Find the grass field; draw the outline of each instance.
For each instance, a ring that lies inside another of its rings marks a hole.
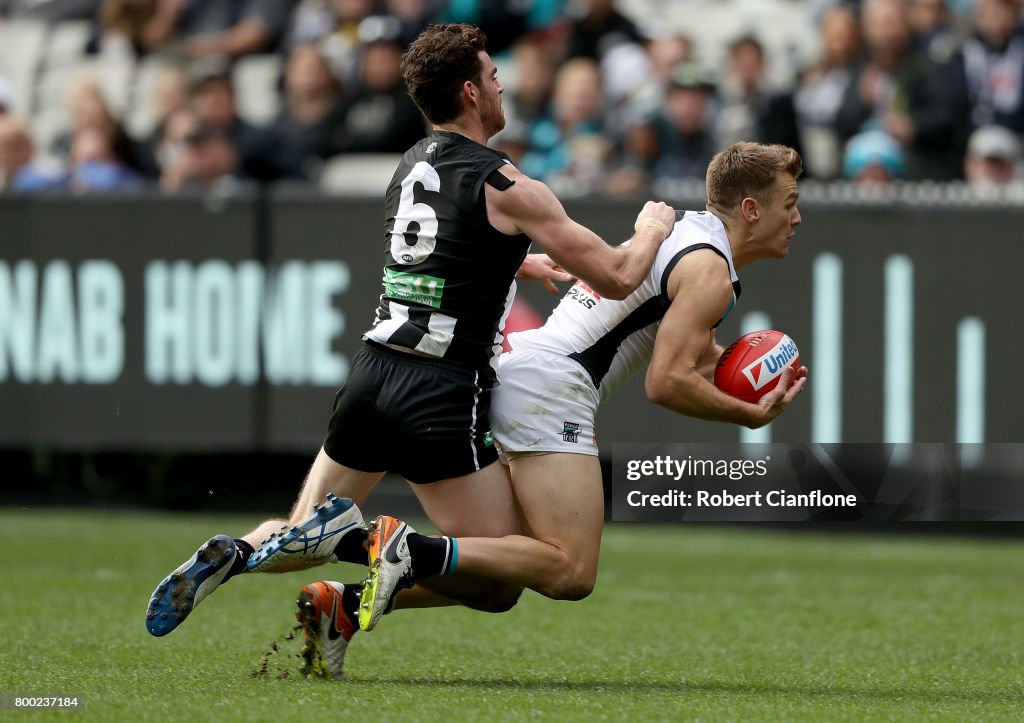
[[[555,603],[528,592],[514,611],[496,617],[459,609],[405,612],[391,616],[373,633],[356,635],[348,657],[346,681],[305,680],[296,675],[297,660],[278,654],[265,677],[250,677],[271,640],[291,627],[296,593],[304,583],[322,577],[357,579],[359,568],[338,565],[308,573],[238,578],[206,600],[180,629],[164,639],[152,639],[144,629],[144,612],[152,587],[210,534],[245,530],[256,518],[0,508],[0,642],[0,695],[80,694],[85,706],[76,713],[0,712],[0,718],[27,720],[72,716],[81,720],[367,720],[677,719],[816,720],[1021,719],[1024,715],[1024,551],[1020,542],[911,537],[830,536],[711,528],[611,526],[606,533],[598,590],[579,603]]]

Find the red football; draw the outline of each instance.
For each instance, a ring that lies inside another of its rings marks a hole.
[[[720,358],[715,369],[714,382],[717,388],[744,401],[755,403],[765,394],[775,388],[786,365],[798,369],[800,365],[799,351],[794,341],[783,332],[772,330],[763,330],[743,335],[726,348]]]

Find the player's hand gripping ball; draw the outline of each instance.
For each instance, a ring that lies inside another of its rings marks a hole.
[[[724,350],[716,366],[714,377],[715,386],[722,391],[746,402],[757,403],[762,396],[775,388],[786,366],[792,366],[795,370],[800,368],[800,355],[795,342],[786,334],[773,330],[764,330],[746,334],[735,341]]]

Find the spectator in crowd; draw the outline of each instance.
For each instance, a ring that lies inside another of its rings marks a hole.
[[[662,100],[670,82],[673,70],[683,63],[689,63],[694,61],[694,49],[691,39],[681,34],[672,34],[651,39],[646,45],[648,55],[650,63],[651,80],[658,91],[657,99]]]
[[[407,46],[426,28],[430,14],[427,4],[427,0],[386,0],[386,14],[398,21],[398,39],[403,47]]]
[[[202,124],[198,116],[189,108],[174,112],[167,120],[164,136],[158,147],[158,156],[161,166],[160,188],[166,193],[174,193],[189,189],[208,191],[231,190],[237,185],[241,177],[240,155],[230,135],[221,129]]]
[[[300,45],[318,44],[333,72],[345,88],[357,89],[361,80],[361,59],[364,45],[380,38],[395,40],[403,47],[413,40],[426,25],[432,13],[427,0],[389,0],[385,3],[368,0],[302,0],[292,15],[285,46],[289,50]],[[386,14],[376,14],[384,9]]]
[[[147,39],[154,46],[177,40],[181,40],[181,49],[186,57],[193,59],[216,57],[236,58],[248,54],[274,51],[282,35],[291,9],[291,0],[157,0],[158,5],[148,29]]]
[[[99,8],[101,0],[0,0],[0,19],[29,19],[40,20],[51,24],[65,21],[84,20],[91,20],[96,14]]]
[[[682,63],[693,62],[693,44],[690,38],[681,34],[670,34],[651,39],[646,45],[650,59],[652,74],[665,88],[669,84],[673,69]]]
[[[634,43],[620,43],[604,54],[599,64],[604,102],[604,127],[608,135],[614,138],[621,138],[624,134],[627,124],[631,122],[647,101],[644,86],[652,79],[652,73],[650,57],[645,47]]]
[[[609,196],[647,195],[661,154],[658,133],[650,118],[641,116],[628,123],[618,150],[609,165],[609,171],[601,189],[602,193]]]
[[[908,0],[908,21],[918,46],[933,62],[942,63],[947,62],[958,47],[958,39],[952,25],[952,20],[946,0]]]
[[[9,114],[1,114],[0,119],[0,191],[8,190],[14,187],[18,175],[31,161],[33,152],[32,143],[22,124]]]
[[[847,7],[853,12],[858,13],[860,6],[860,0],[805,0],[806,8],[811,21],[814,25],[818,25],[825,14],[832,9],[841,6]]]
[[[607,52],[616,46],[625,43],[643,43],[643,38],[635,23],[616,9],[614,0],[583,0],[580,4],[581,14],[574,20],[567,44],[567,57],[572,58],[580,57],[600,61]]]
[[[256,127],[241,119],[237,114],[234,88],[229,68],[221,62],[207,61],[193,66],[190,93],[190,103],[198,118],[200,124],[212,134],[223,134],[229,137],[235,153],[239,156],[238,161],[241,174],[249,178],[262,182],[271,181],[281,176],[273,160],[273,138],[266,129]]]
[[[807,174],[819,178],[833,178],[839,175],[841,155],[840,141],[834,127],[840,106],[855,73],[860,46],[860,39],[856,16],[851,9],[841,6],[825,11],[819,23],[822,57],[819,63],[805,72],[794,96],[794,102],[803,150],[802,156]]]
[[[603,130],[603,107],[601,77],[597,63],[587,58],[573,58],[559,68],[555,80],[550,114],[533,125],[530,136],[530,148],[522,159],[522,171],[532,177],[547,181],[558,175],[586,184],[592,183],[602,169],[604,157],[608,149]]]
[[[563,0],[531,0],[527,3],[520,0],[453,0],[446,3],[438,18],[438,22],[449,23],[468,23],[481,28],[487,37],[488,53],[493,56],[499,55],[512,46],[530,30],[539,29],[530,25],[531,16],[536,16],[536,11],[540,10],[542,14],[553,6],[561,6]]]
[[[167,65],[160,69],[154,82],[151,103],[158,126],[173,112],[188,105],[190,94],[189,80],[187,75],[181,67],[176,65]]]
[[[972,128],[993,124],[1003,126],[1019,134],[1024,134],[1024,37],[1019,24],[1020,4],[1014,0],[977,0],[974,16],[974,32],[964,43],[961,51],[953,60],[954,78],[963,98],[959,111],[968,115]]]
[[[1021,144],[1019,139],[1011,130],[998,126],[985,126],[974,131],[969,138],[965,160],[965,178],[970,185],[980,187],[1002,186],[1017,179],[1019,166],[1021,159]]]
[[[154,159],[161,188],[169,190],[179,185],[178,177],[184,174],[184,161],[187,149],[187,140],[199,127],[198,117],[188,105],[172,111],[159,126],[154,141]]]
[[[79,193],[129,191],[139,190],[141,183],[139,175],[116,156],[110,135],[97,127],[86,127],[75,135],[71,149],[69,174],[66,179],[67,186],[72,192]]]
[[[129,38],[136,38],[141,50],[147,52],[168,49],[175,37],[175,32],[181,19],[182,14],[191,0],[104,0],[116,6],[123,5],[126,9],[114,12],[111,18],[119,16],[130,10],[132,14],[131,21],[127,23],[122,19],[118,24],[123,26],[121,32],[127,31]],[[104,52],[103,39],[99,39],[94,43],[98,52]],[[140,8],[128,8],[135,3]],[[146,6],[152,6],[151,13]]]
[[[62,180],[59,175],[47,172],[32,163],[34,152],[34,145],[24,123],[10,114],[0,115],[0,192],[30,192],[60,189]]]
[[[332,131],[344,119],[344,104],[340,86],[316,45],[308,44],[294,48],[289,54],[285,70],[284,89],[284,106],[270,127],[273,138],[274,164],[282,176],[297,178],[316,176],[310,165],[330,153]]]
[[[557,67],[556,50],[551,43],[534,36],[521,39],[512,50],[515,82],[511,83],[498,77],[504,83],[503,106],[506,121],[505,128],[492,139],[492,146],[508,154],[517,167],[521,166],[522,158],[530,148],[530,138],[536,124],[547,121],[550,113],[550,106],[553,90],[555,71]]]
[[[299,0],[291,14],[285,31],[284,48],[288,50],[300,45],[320,42],[334,30],[336,18],[331,0]]]
[[[287,43],[288,48],[311,43],[318,43],[334,74],[345,88],[357,88],[360,80],[360,64],[363,41],[359,33],[362,22],[373,15],[375,8],[374,0],[302,0],[293,15]]]
[[[654,119],[661,155],[654,170],[655,179],[704,178],[707,166],[717,150],[714,134],[714,125],[717,102],[715,96],[717,86],[694,64],[683,64],[674,69],[664,107]]]
[[[946,4],[949,11],[955,19],[953,24],[957,24],[957,21],[969,18],[976,4],[977,0],[946,0]]]
[[[795,94],[771,87],[765,78],[769,57],[756,37],[743,37],[731,44],[721,84],[716,88],[692,65],[693,45],[686,36],[643,34],[621,8],[637,6],[607,0],[0,0],[0,18],[37,18],[47,22],[92,18],[99,25],[94,50],[120,60],[179,48],[202,63],[191,84],[179,70],[162,75],[154,104],[157,126],[151,137],[133,144],[94,81],[76,80],[69,104],[71,130],[41,154],[64,159],[69,174],[83,161],[101,184],[121,172],[93,171],[128,168],[156,178],[161,172],[156,148],[166,140],[166,120],[190,104],[211,143],[199,159],[236,157],[232,175],[261,181],[315,176],[318,160],[339,152],[400,152],[424,134],[425,124],[401,85],[399,66],[401,46],[430,20],[464,20],[482,25],[492,34],[491,47],[510,45],[519,77],[505,96],[507,128],[495,141],[536,177],[567,181],[573,190],[623,194],[644,192],[655,179],[701,176],[708,159],[721,146],[741,138],[801,147],[808,174],[829,179],[846,173],[845,142],[869,130],[879,130],[900,145],[900,174],[907,179],[949,180],[985,167],[993,178],[1008,167],[1009,143],[1002,142],[1000,157],[966,153],[970,129],[984,129],[983,139],[1009,132],[1024,140],[1024,33],[1021,0],[805,0],[807,17],[820,18],[821,60],[804,73]],[[284,107],[268,128],[256,128],[238,118],[227,60],[252,52],[273,51],[282,46],[290,49],[282,84]],[[0,77],[0,118],[9,111],[14,92]],[[227,134],[231,153],[218,145],[218,134]],[[873,164],[894,177],[892,162]],[[867,146],[881,148],[877,135]],[[551,30],[526,35],[527,28]],[[970,34],[957,48],[961,32]]]
[[[106,136],[117,162],[133,169],[138,169],[139,165],[135,143],[111,110],[94,76],[88,72],[83,72],[74,77],[67,90],[67,104],[71,119],[71,132],[58,137],[53,146],[54,155],[69,161],[76,137],[88,130],[95,130]]]
[[[800,151],[800,141],[792,95],[772,87],[765,76],[765,62],[763,46],[754,36],[744,36],[730,44],[728,72],[718,86],[722,107],[716,123],[716,139],[719,147],[723,148],[741,141],[752,141],[785,145]]]
[[[100,55],[113,61],[129,61],[133,58],[139,58],[155,51],[162,51],[168,48],[182,19],[182,13],[188,9],[189,0],[103,0],[101,8],[95,19],[95,27],[87,48],[87,53]]]
[[[535,124],[549,113],[557,64],[551,47],[534,38],[525,38],[512,49],[517,79],[513,91],[503,93],[503,105],[507,124],[517,128],[522,127],[528,132]]]
[[[142,56],[154,48],[148,41],[147,30],[155,20],[158,12],[158,0],[103,0],[101,9],[97,16],[93,35],[87,47],[87,52],[91,54],[99,54],[112,61],[120,61],[129,62],[134,58]]]
[[[173,113],[188,106],[190,94],[188,77],[180,67],[175,65],[167,65],[159,70],[152,88],[152,96],[149,100],[154,120],[152,129],[146,137],[139,139],[136,145],[140,172],[148,178],[157,178],[159,174],[159,166],[156,156],[156,149],[163,135],[165,122]]]
[[[863,130],[878,129],[895,138],[902,146],[907,162],[907,173],[911,179],[949,180],[960,176],[965,138],[964,127],[957,117],[954,99],[950,94],[941,69],[914,46],[903,0],[863,0],[862,30],[869,57],[847,89],[837,117],[837,128],[843,138],[849,138]]]
[[[632,93],[624,102],[624,107],[617,112],[615,130],[620,131],[624,141],[627,135],[636,134],[635,128],[645,125],[663,105],[673,70],[681,64],[693,62],[693,45],[689,38],[683,35],[674,34],[651,38],[645,45],[647,60],[646,69],[646,77],[638,80]]]
[[[880,130],[870,130],[856,135],[847,142],[843,162],[843,173],[846,178],[860,183],[872,185],[887,184],[894,180],[903,178],[905,174],[905,166],[903,150],[898,141]]]
[[[366,45],[363,52],[361,87],[350,99],[343,110],[343,120],[334,130],[330,142],[330,153],[402,153],[426,135],[426,123],[406,91],[400,70],[402,49],[394,40],[378,39]]]

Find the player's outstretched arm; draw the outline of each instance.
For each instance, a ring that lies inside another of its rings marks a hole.
[[[524,233],[540,245],[559,266],[586,282],[599,294],[611,299],[623,299],[639,286],[649,271],[661,242],[669,235],[675,223],[675,211],[664,203],[648,202],[637,219],[632,242],[627,246],[611,247],[593,232],[569,218],[561,204],[548,187],[509,166],[498,171],[516,183],[502,192],[488,184],[485,189],[489,222],[498,230],[508,234]]]
[[[721,257],[709,250],[697,250],[685,256],[673,271],[669,284],[671,304],[660,325],[645,383],[648,398],[655,403],[686,415],[703,419],[728,422],[755,428],[765,425],[777,417],[802,389],[806,376],[806,370],[784,374],[778,387],[756,404],[744,402],[717,389],[706,375],[708,358],[715,354],[716,346],[711,328],[725,313],[732,298],[732,288],[727,268]]]

